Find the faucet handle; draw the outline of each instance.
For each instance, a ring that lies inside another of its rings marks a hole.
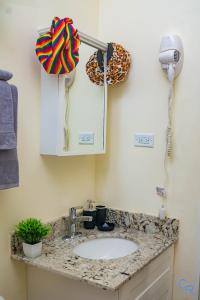
[[[69,210],[69,216],[75,217],[76,215],[76,211],[84,208],[81,206],[74,206],[76,207],[71,207]]]

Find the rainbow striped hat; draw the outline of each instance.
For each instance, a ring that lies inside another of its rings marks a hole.
[[[36,54],[40,62],[43,66],[47,73],[52,74],[65,74],[71,72],[75,68],[79,61],[79,53],[80,37],[79,39],[78,31],[74,28],[72,19],[68,18],[61,19],[57,17],[54,17],[51,27],[50,31],[44,34],[37,39],[36,46]]]

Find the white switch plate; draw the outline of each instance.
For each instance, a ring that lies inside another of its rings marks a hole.
[[[136,133],[134,137],[134,145],[137,147],[146,147],[153,148],[154,146],[154,134],[152,133]]]
[[[92,132],[80,132],[79,135],[79,144],[92,145],[94,144],[94,133]]]

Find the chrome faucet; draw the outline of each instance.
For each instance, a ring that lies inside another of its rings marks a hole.
[[[70,239],[75,237],[76,236],[81,234],[81,233],[77,231],[77,225],[81,222],[88,221],[92,221],[93,217],[91,216],[77,216],[77,210],[80,210],[84,208],[81,206],[76,206],[78,207],[73,207],[69,209],[69,219],[68,230],[68,234],[62,238],[65,240],[66,239]]]

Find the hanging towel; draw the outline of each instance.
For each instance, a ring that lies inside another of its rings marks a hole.
[[[50,74],[66,74],[70,72],[75,68],[79,61],[79,52],[80,40],[77,29],[75,29],[72,19],[68,18],[61,19],[57,17],[54,17],[51,27],[50,31],[44,34],[37,39],[36,46],[36,54],[40,62],[43,66],[46,72]]]
[[[15,187],[19,186],[19,170],[16,145],[15,148],[9,149],[11,148],[5,149],[0,149],[0,189],[6,189]],[[11,102],[8,103],[10,103],[13,110],[13,127],[15,138],[15,144],[17,141],[17,115],[18,95],[17,88],[13,85],[8,84],[7,88],[7,92],[10,88],[10,90],[8,93],[10,97],[10,92],[11,94]],[[2,96],[5,95],[5,89],[3,93],[2,92],[3,83],[2,76],[2,71],[0,71],[0,98],[2,101]],[[6,77],[6,81],[10,78]],[[2,125],[0,121],[0,129]],[[9,99],[8,94],[6,99]],[[9,112],[11,112],[11,109],[8,109]]]
[[[10,86],[7,82],[12,76],[12,74],[6,71],[1,70],[0,73],[0,150],[4,150],[17,148],[16,147],[16,137],[14,129],[14,116],[13,105],[12,92]]]
[[[9,80],[13,77],[13,74],[9,72],[4,70],[0,70],[0,80],[8,81]]]

